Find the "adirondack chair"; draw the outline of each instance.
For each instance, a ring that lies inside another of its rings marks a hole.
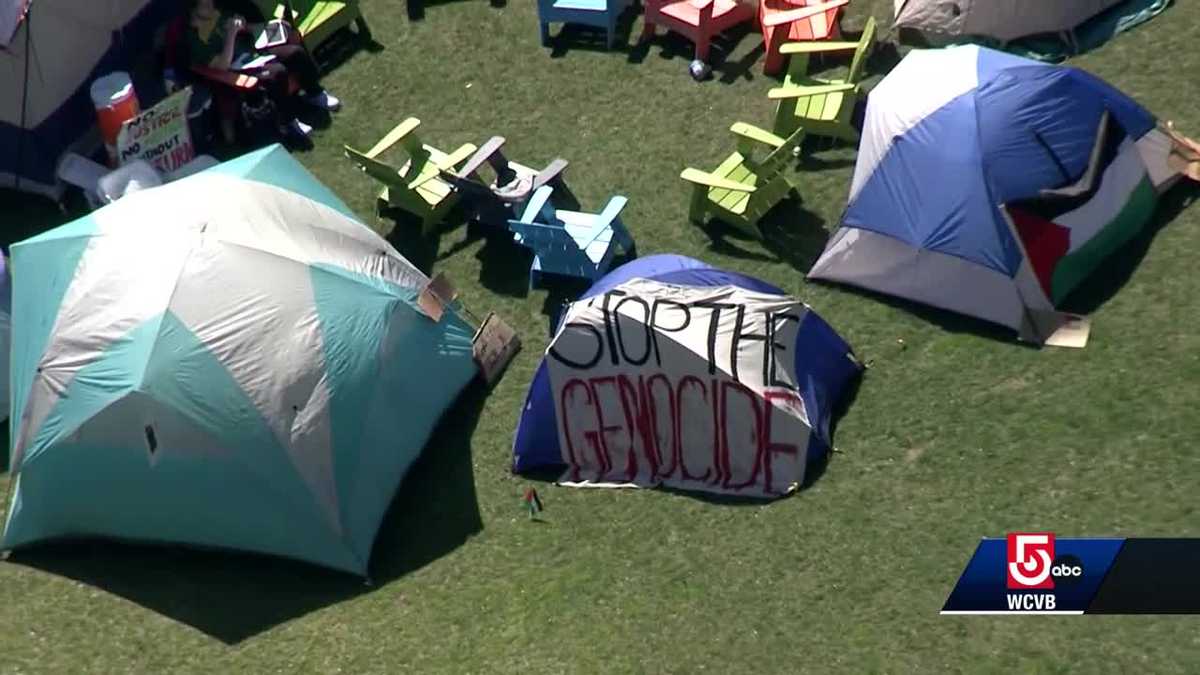
[[[642,41],[654,39],[658,25],[687,37],[695,46],[695,59],[706,62],[712,37],[738,24],[753,20],[755,16],[755,8],[736,0],[645,0],[644,29],[641,37]]]
[[[606,47],[612,48],[616,41],[616,27],[620,17],[630,4],[631,0],[538,0],[537,5],[541,44],[550,47],[549,23],[555,23],[588,25],[606,30]]]
[[[541,170],[536,170],[510,160],[503,155],[502,148],[507,139],[496,135],[485,143],[457,170],[441,170],[442,178],[452,185],[474,212],[475,217],[479,222],[506,229],[507,221],[520,216],[532,195],[544,185],[553,185],[557,195],[572,196],[562,175],[568,165],[566,160],[558,158]],[[478,171],[485,165],[489,166],[495,174],[495,179],[487,184]]]
[[[780,47],[787,41],[821,41],[829,39],[838,32],[840,13],[850,0],[759,0],[759,21],[764,40],[765,55],[763,72],[767,75],[774,75],[781,71],[787,58],[780,51]]]
[[[802,126],[810,134],[857,142],[859,135],[852,123],[854,107],[863,92],[862,80],[866,61],[873,46],[876,26],[874,18],[870,18],[857,42],[797,42],[784,44],[780,49],[781,53],[793,56],[783,86],[770,90],[768,98],[779,101],[773,127],[774,134],[785,136]],[[845,80],[827,80],[808,77],[807,72],[809,55],[851,50],[855,52]]]
[[[534,251],[535,255],[530,272],[530,288],[542,285],[547,274],[593,281],[608,271],[618,251],[633,254],[635,243],[619,216],[627,201],[624,196],[613,196],[599,215],[554,208],[549,201],[554,188],[543,186],[534,193],[519,220],[509,220],[508,225],[514,236],[514,241]]]
[[[344,145],[345,154],[366,173],[385,185],[376,202],[381,211],[385,208],[398,208],[422,218],[422,234],[428,234],[457,201],[458,194],[442,176],[442,171],[453,170],[469,158],[478,148],[473,144],[464,144],[452,153],[448,154],[421,142],[415,133],[421,121],[410,117],[402,122],[365,153]],[[379,156],[398,142],[409,158],[401,167],[397,168],[379,160]]]
[[[314,49],[339,30],[354,23],[362,36],[369,35],[369,29],[362,15],[358,0],[254,0],[255,4],[265,17],[286,20],[297,30],[308,47]]]
[[[711,173],[688,167],[679,176],[693,185],[689,216],[692,221],[702,223],[711,215],[751,235],[756,235],[756,225],[766,213],[796,188],[787,175],[790,160],[794,159],[805,134],[804,129],[796,129],[785,139],[748,124],[739,122],[732,125],[731,130],[737,137],[738,150],[731,155]],[[755,159],[763,150],[767,151],[761,160]]]

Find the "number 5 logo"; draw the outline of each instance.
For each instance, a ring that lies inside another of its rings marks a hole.
[[[1007,538],[1007,588],[1020,590],[1039,589],[1054,589],[1054,583],[1051,577],[1051,569],[1055,554],[1054,533],[1008,533]]]

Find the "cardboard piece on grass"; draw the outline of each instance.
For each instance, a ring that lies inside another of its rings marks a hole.
[[[438,273],[421,291],[417,299],[419,309],[436,322],[440,321],[445,311],[445,306],[457,299],[457,290],[443,273]]]
[[[1073,348],[1082,348],[1086,347],[1090,334],[1090,318],[1086,316],[1064,313],[1059,315],[1060,323],[1059,327],[1046,339],[1045,344],[1049,346]]]
[[[513,329],[494,312],[489,312],[478,329],[473,339],[473,355],[486,382],[490,385],[494,383],[520,349],[521,345],[520,340]]]

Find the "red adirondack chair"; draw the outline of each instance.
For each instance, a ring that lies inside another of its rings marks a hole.
[[[765,47],[764,74],[771,75],[778,73],[782,68],[786,59],[779,49],[785,42],[826,40],[838,34],[839,15],[842,9],[851,0],[760,0],[759,17]]]
[[[752,20],[755,15],[755,8],[735,0],[645,0],[645,13],[642,40],[653,39],[658,25],[685,36],[695,44],[695,59],[703,61],[707,59],[711,38],[716,35],[740,23]]]

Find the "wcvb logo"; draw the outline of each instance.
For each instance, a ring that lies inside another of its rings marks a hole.
[[[1055,558],[1055,540],[1054,533],[1008,533],[1007,538],[1007,589],[1014,590],[1053,589],[1052,569]]]

